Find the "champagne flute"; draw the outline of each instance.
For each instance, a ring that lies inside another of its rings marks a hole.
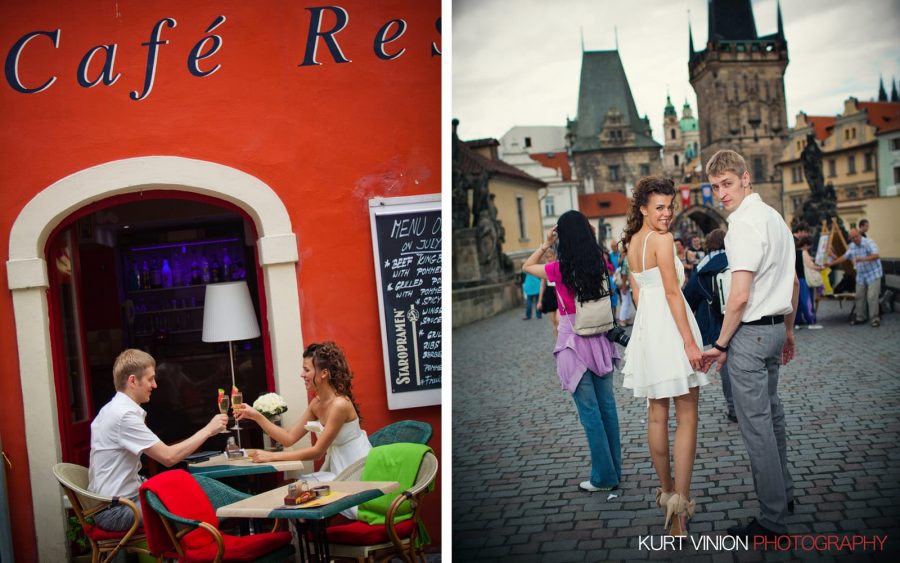
[[[223,395],[218,402],[218,407],[221,414],[227,414],[229,407],[230,400],[227,395]],[[223,429],[218,433],[232,433],[227,429]]]
[[[235,422],[231,429],[232,430],[239,430],[243,429],[239,426],[239,423],[236,417],[238,413],[242,410],[243,400],[243,396],[242,392],[238,391],[232,395],[232,409],[235,416]]]

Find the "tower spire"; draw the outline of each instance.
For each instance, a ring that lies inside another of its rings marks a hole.
[[[617,51],[619,50],[618,39],[617,30],[617,26],[614,26],[615,47],[616,52]]]
[[[883,76],[880,75],[879,82],[878,102],[884,102],[888,101],[887,93],[884,87]]]
[[[580,27],[581,41],[581,48],[583,54],[585,52],[584,41],[583,27]]]
[[[898,95],[898,91],[897,87],[896,78],[892,78],[892,88],[890,101],[893,102],[900,102],[900,95]]]
[[[692,31],[690,15],[690,10],[688,10],[689,42],[689,61],[694,58],[695,53],[693,44]]]
[[[779,39],[784,40],[784,36],[782,14],[780,4],[780,0],[777,0],[777,35]]]

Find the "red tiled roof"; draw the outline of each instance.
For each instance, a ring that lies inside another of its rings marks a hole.
[[[484,147],[499,146],[499,142],[495,139],[491,138],[484,138],[480,139],[465,141],[464,142],[467,146],[473,149],[483,148]]]
[[[897,123],[900,122],[900,102],[859,102],[858,106],[862,109],[866,110],[868,123],[877,128],[877,133],[882,133],[889,130],[893,130],[898,127]]]
[[[623,216],[627,214],[629,203],[628,198],[622,192],[602,192],[604,193],[585,194],[579,195],[579,209],[584,215],[590,219],[604,217]]]
[[[562,152],[540,153],[534,153],[529,155],[532,160],[539,162],[542,166],[559,171],[563,180],[567,181],[571,180],[571,170],[567,155],[563,150]]]
[[[833,116],[806,116],[806,121],[813,127],[816,138],[821,142],[831,135],[834,124],[837,118]]]
[[[539,187],[546,187],[546,183],[501,160],[492,160],[481,155],[470,147],[470,143],[456,139],[457,160],[456,164],[460,172],[464,174],[479,175],[485,171],[491,176],[499,175]],[[477,142],[488,141],[498,144],[496,140],[486,139]],[[486,142],[480,146],[492,146]]]

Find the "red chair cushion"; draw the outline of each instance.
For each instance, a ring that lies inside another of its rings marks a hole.
[[[223,562],[244,562],[253,561],[286,545],[291,542],[291,532],[277,532],[263,533],[247,536],[237,536],[222,534],[225,547]],[[202,546],[185,550],[184,563],[206,563],[214,560],[217,553],[217,545],[214,541]],[[207,537],[211,537],[208,533],[203,532]]]
[[[357,545],[370,545],[389,542],[386,525],[370,525],[359,521],[348,524],[327,527],[327,538],[330,543]],[[415,521],[411,518],[394,525],[399,538],[406,538],[410,536],[415,528]]]
[[[126,534],[127,530],[121,531],[112,531],[103,529],[95,525],[88,525],[82,527],[87,536],[95,541],[113,540],[120,539]],[[135,532],[132,538],[139,535],[143,535],[144,531],[143,527],[139,527]]]

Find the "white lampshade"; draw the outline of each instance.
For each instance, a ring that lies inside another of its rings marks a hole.
[[[260,332],[248,287],[245,281],[239,281],[206,285],[202,337],[202,342],[221,342],[251,339],[260,336]]]

